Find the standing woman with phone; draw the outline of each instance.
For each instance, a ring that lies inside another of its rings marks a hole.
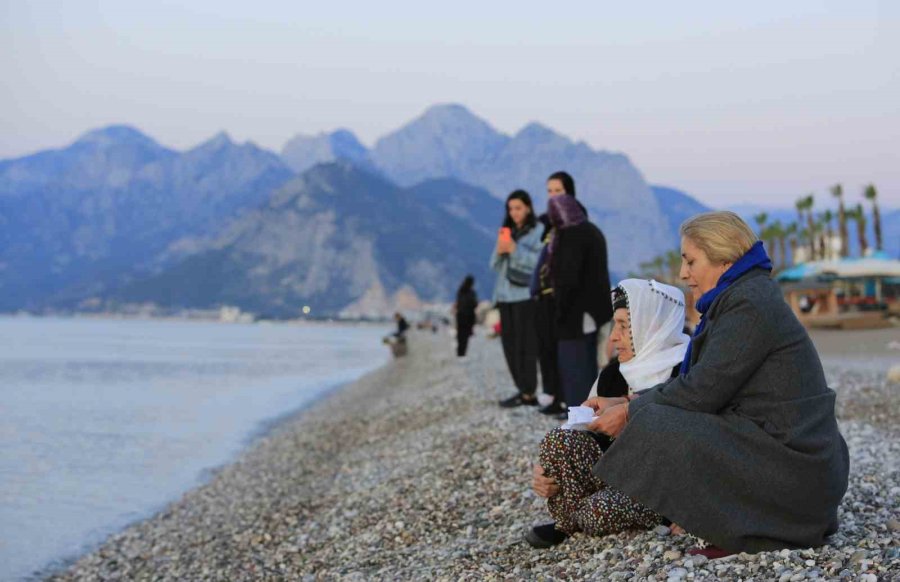
[[[516,190],[509,195],[506,202],[506,214],[498,235],[496,247],[491,259],[491,267],[497,274],[493,299],[500,312],[501,322],[501,337],[505,358],[517,391],[515,395],[500,402],[500,407],[509,408],[525,405],[537,405],[536,391],[537,385],[537,339],[535,329],[535,306],[530,293],[529,284],[542,247],[541,238],[530,195],[523,190]]]

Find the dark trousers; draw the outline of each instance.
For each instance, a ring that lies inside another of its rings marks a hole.
[[[535,328],[535,303],[529,300],[519,302],[498,304],[501,318],[501,338],[505,358],[515,385],[522,395],[532,395],[536,392],[537,382],[537,340]]]
[[[597,331],[583,336],[581,338],[568,340],[559,340],[558,360],[562,390],[567,406],[579,406],[586,400],[594,381],[598,374],[597,351]]]
[[[562,402],[563,396],[560,386],[558,359],[558,340],[555,311],[555,301],[552,295],[546,295],[536,302],[535,317],[538,347],[538,351],[543,391],[546,394],[553,396],[555,401]]]
[[[461,357],[465,356],[470,338],[472,334],[472,326],[466,327],[465,324],[461,325],[458,321],[457,326],[457,333],[456,337],[457,341],[457,355]]]

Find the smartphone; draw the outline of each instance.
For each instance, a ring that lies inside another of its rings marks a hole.
[[[512,241],[511,229],[508,227],[501,227],[499,230],[499,240],[504,241]]]

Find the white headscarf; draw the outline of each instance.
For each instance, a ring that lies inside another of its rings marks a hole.
[[[629,313],[634,356],[630,361],[620,364],[620,371],[629,386],[629,392],[650,388],[669,379],[675,365],[682,363],[690,338],[683,331],[685,320],[685,302],[683,292],[675,287],[652,280],[636,279],[626,279],[618,284],[625,291]],[[595,396],[597,392],[597,381],[590,395]]]

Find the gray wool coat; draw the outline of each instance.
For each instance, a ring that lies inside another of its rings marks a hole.
[[[849,467],[848,450],[838,428],[834,411],[835,393],[827,387],[821,363],[813,343],[784,300],[778,287],[765,270],[755,269],[733,283],[710,306],[704,331],[694,339],[690,371],[643,393],[629,404],[629,420],[620,436],[593,468],[594,475],[708,542],[731,551],[759,552],[784,548],[820,546],[838,527],[837,508],[847,488]]]

